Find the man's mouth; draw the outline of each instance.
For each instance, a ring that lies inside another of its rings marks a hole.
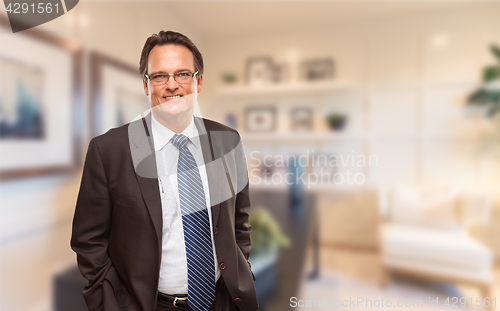
[[[181,95],[177,95],[175,96],[168,96],[162,98],[169,100],[170,99],[179,98],[183,96]]]

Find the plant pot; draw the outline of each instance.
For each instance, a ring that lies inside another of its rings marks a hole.
[[[333,122],[329,123],[329,126],[330,130],[335,131],[339,131],[344,129],[346,123],[346,119],[343,119],[339,120],[335,121],[337,122]]]

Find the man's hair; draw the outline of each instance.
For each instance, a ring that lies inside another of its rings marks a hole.
[[[172,44],[185,46],[187,48],[192,52],[194,60],[195,71],[199,72],[198,76],[203,75],[203,59],[202,55],[198,49],[190,39],[186,36],[180,33],[171,31],[161,31],[157,34],[154,34],[147,39],[141,53],[140,64],[139,70],[142,77],[147,73],[148,59],[150,53],[153,48],[157,45],[163,46],[164,45]]]

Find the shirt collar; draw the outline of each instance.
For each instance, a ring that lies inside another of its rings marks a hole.
[[[171,143],[170,140],[175,134],[173,131],[163,125],[152,115],[151,117],[152,121],[152,130],[154,139],[155,151],[158,151],[164,148],[167,144]],[[194,146],[198,149],[200,145],[198,130],[194,122],[194,115],[193,117],[188,125],[181,133],[187,137]]]

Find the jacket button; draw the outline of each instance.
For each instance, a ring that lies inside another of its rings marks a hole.
[[[225,263],[221,263],[220,265],[220,269],[223,270],[224,270],[226,266]]]
[[[217,234],[218,232],[218,228],[216,227],[214,231],[214,234]]]
[[[241,298],[238,297],[233,300],[238,303],[239,302],[241,302]]]

